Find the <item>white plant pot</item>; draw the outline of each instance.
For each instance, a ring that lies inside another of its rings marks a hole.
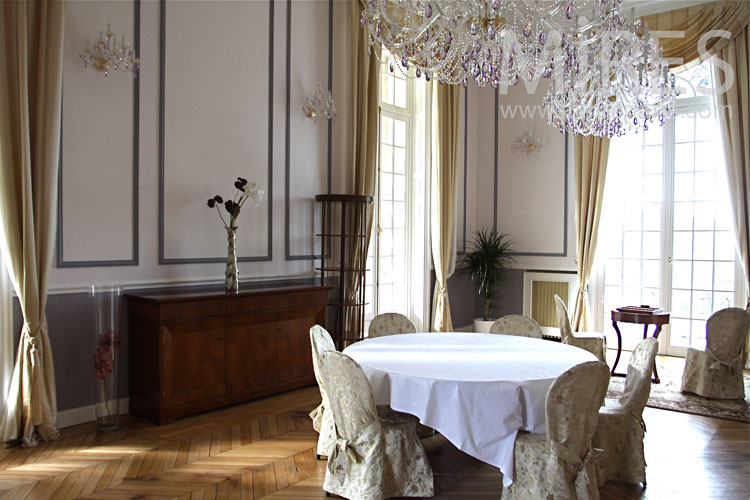
[[[482,319],[478,318],[474,318],[473,322],[474,328],[474,332],[481,333],[489,333],[491,327],[495,320],[490,320],[486,321]]]

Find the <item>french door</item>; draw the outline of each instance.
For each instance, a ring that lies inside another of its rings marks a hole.
[[[658,306],[671,311],[670,325],[664,328],[660,340],[660,353],[684,356],[688,347],[705,347],[705,322],[714,311],[744,303],[744,278],[737,260],[720,133],[712,98],[695,91],[695,80],[710,84],[710,66],[705,63],[691,72],[693,81],[683,78],[689,97],[678,99],[676,115],[662,127],[655,125],[645,133],[613,139],[610,148],[605,204],[600,231],[600,247],[603,264],[592,288],[601,300],[595,302],[598,324],[613,342],[615,338],[610,319],[610,310],[623,305],[643,305]],[[624,332],[624,349],[632,348],[642,335]]]

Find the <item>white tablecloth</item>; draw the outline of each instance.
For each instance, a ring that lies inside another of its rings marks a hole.
[[[553,381],[566,370],[580,363],[597,360],[594,355],[582,349],[549,341],[508,335],[454,332],[405,334],[366,339],[343,350],[361,365],[371,384],[376,404],[385,404],[396,410],[418,416],[422,423],[438,431],[458,448],[476,458],[499,468],[503,474],[503,484],[507,487],[512,483],[514,442],[519,429],[542,434],[546,432],[545,404],[546,392]]]

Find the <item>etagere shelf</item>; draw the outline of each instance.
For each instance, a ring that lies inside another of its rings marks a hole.
[[[372,196],[334,194],[316,195],[315,200],[321,204],[322,218],[322,230],[317,236],[321,236],[321,264],[317,269],[321,274],[321,286],[333,285],[337,287],[328,303],[329,330],[340,350],[364,337],[366,257],[367,253],[369,221],[372,217],[369,213],[373,200]]]

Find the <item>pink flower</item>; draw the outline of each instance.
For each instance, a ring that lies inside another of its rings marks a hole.
[[[103,379],[112,372],[114,359],[114,350],[119,342],[118,334],[111,329],[99,338],[96,350],[94,354],[94,363],[95,375],[99,380]]]

